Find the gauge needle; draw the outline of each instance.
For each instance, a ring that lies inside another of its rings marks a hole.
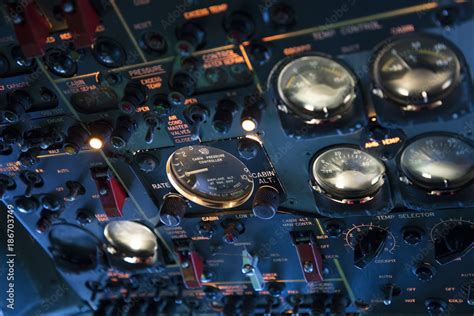
[[[406,62],[404,58],[400,56],[396,50],[393,50],[391,51],[392,53],[404,66],[406,68],[409,70],[411,70],[411,66]]]
[[[307,78],[300,74],[297,75],[307,84],[311,86],[312,85],[314,84],[310,82]]]
[[[191,171],[189,171],[185,172],[185,176],[187,176],[188,178],[188,176],[201,173],[209,171],[208,170],[208,168],[201,168],[203,169],[198,169]]]
[[[344,171],[343,167],[331,161],[328,162],[328,163],[333,166],[340,171]]]

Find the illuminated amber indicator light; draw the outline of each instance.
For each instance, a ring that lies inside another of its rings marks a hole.
[[[261,109],[256,106],[251,106],[246,108],[245,108],[243,112],[242,113],[240,122],[242,127],[244,131],[249,132],[255,131],[259,126],[261,115]]]
[[[251,119],[244,119],[241,123],[243,129],[248,132],[254,131],[257,127],[257,125],[255,121]]]
[[[94,149],[98,150],[103,148],[103,141],[98,137],[91,137],[89,141],[89,146]]]
[[[102,149],[110,139],[113,130],[113,126],[107,121],[103,120],[99,120],[92,123],[89,128],[91,137],[89,137],[88,142],[89,146],[93,149],[98,150]]]

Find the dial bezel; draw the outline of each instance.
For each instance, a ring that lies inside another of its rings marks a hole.
[[[351,68],[344,61],[329,55],[317,52],[308,52],[286,57],[278,62],[272,69],[267,83],[268,89],[272,93],[274,101],[280,111],[287,113],[289,112],[305,122],[307,124],[318,124],[337,121],[343,117],[353,107],[354,103],[358,96],[358,80]],[[279,84],[280,78],[286,67],[300,59],[315,57],[317,57],[328,60],[337,64],[345,71],[353,83],[353,89],[352,96],[347,103],[343,103],[334,109],[329,109],[327,114],[322,111],[311,111],[303,109],[299,106],[294,105],[288,101],[281,91]]]
[[[180,182],[176,180],[176,176],[171,165],[172,160],[175,153],[178,149],[171,154],[168,159],[166,165],[166,171],[167,177],[174,189],[183,196],[187,199],[199,205],[206,207],[217,209],[228,209],[232,208],[237,207],[247,202],[252,195],[255,188],[254,182],[250,172],[247,166],[239,159],[230,153],[224,150],[219,148],[201,145],[195,145],[213,149],[217,149],[226,153],[226,155],[237,161],[244,166],[244,170],[248,170],[248,178],[252,179],[250,188],[245,194],[238,198],[233,199],[226,201],[222,201],[213,199],[206,197],[200,196],[183,186]]]
[[[386,172],[386,167],[383,161],[363,150],[355,144],[338,144],[332,146],[326,147],[320,150],[315,154],[310,163],[311,183],[312,187],[315,191],[324,195],[333,201],[344,204],[364,203],[373,199],[380,191],[385,184]],[[381,165],[383,169],[378,181],[369,188],[360,192],[357,196],[354,191],[354,196],[347,197],[342,194],[335,192],[333,188],[329,187],[322,181],[317,176],[316,164],[322,157],[325,153],[337,149],[350,149],[357,150],[371,157]]]
[[[458,87],[462,80],[463,76],[463,69],[464,61],[458,48],[449,40],[441,36],[429,33],[412,32],[408,34],[398,35],[383,41],[376,46],[372,54],[371,61],[369,67],[371,80],[375,95],[379,95],[378,90],[382,92],[383,98],[387,99],[396,104],[404,111],[418,111],[426,108],[431,109],[443,105],[441,101],[448,96]],[[410,97],[403,98],[387,89],[383,83],[379,73],[380,66],[379,63],[381,58],[394,46],[405,41],[409,41],[412,39],[424,40],[423,39],[435,40],[446,45],[456,58],[456,75],[451,86],[436,98],[428,98],[428,102],[414,102],[408,101]]]
[[[439,189],[432,186],[427,185],[421,181],[416,180],[417,176],[413,176],[411,172],[407,168],[403,166],[402,161],[403,155],[409,146],[418,141],[425,138],[436,137],[438,136],[445,137],[455,138],[469,145],[474,149],[474,142],[469,139],[457,134],[449,132],[439,132],[433,132],[423,133],[411,138],[405,143],[403,147],[400,151],[397,159],[397,163],[400,174],[401,175],[400,180],[405,183],[416,187],[424,191],[430,195],[437,195],[452,194],[468,186],[474,182],[474,168],[471,172],[473,178],[460,186],[447,189]]]

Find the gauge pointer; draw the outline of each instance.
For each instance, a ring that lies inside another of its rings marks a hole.
[[[185,176],[187,176],[187,177],[191,175],[197,174],[209,171],[209,169],[207,168],[201,168],[203,169],[198,169],[191,171],[189,171],[185,172]]]
[[[342,172],[343,171],[344,171],[343,167],[331,161],[328,161],[329,164],[333,166],[337,169]]]
[[[394,56],[403,64],[403,66],[409,70],[413,69],[411,67],[404,58],[400,56],[396,50],[393,50],[391,51]]]

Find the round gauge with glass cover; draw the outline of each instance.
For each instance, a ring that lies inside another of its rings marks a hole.
[[[442,105],[442,99],[449,95],[458,85],[461,80],[461,62],[453,45],[443,38],[438,36],[414,33],[396,38],[383,43],[375,54],[371,70],[375,94],[389,99],[399,104],[403,110],[413,111]]]
[[[351,107],[356,97],[356,81],[355,77],[348,67],[333,59],[322,55],[314,54],[307,54],[294,57],[287,57],[275,66],[269,78],[269,87],[273,91],[280,110],[284,112],[290,112],[302,119],[306,124],[317,124],[328,121],[334,121],[341,118]]]
[[[384,183],[385,167],[383,163],[376,158],[354,146],[348,145],[335,146],[323,151],[316,156],[311,165],[311,171],[315,190],[327,196],[332,200],[343,203],[361,203],[366,202],[372,199],[382,187]]]
[[[426,134],[416,138],[405,147],[401,154],[399,163],[401,171],[405,175],[402,178],[405,182],[413,184],[425,190],[429,193],[434,194],[448,193],[459,190],[470,183],[474,178],[474,146],[471,142],[456,135],[444,133],[437,134]]]
[[[166,169],[168,178],[173,187],[181,194],[188,199],[200,205],[213,208],[223,208],[223,209],[236,207],[246,202],[252,194],[254,189],[254,184],[252,175],[244,163],[230,153],[220,149],[206,146],[197,145],[184,147],[177,150],[170,156],[167,162]]]

